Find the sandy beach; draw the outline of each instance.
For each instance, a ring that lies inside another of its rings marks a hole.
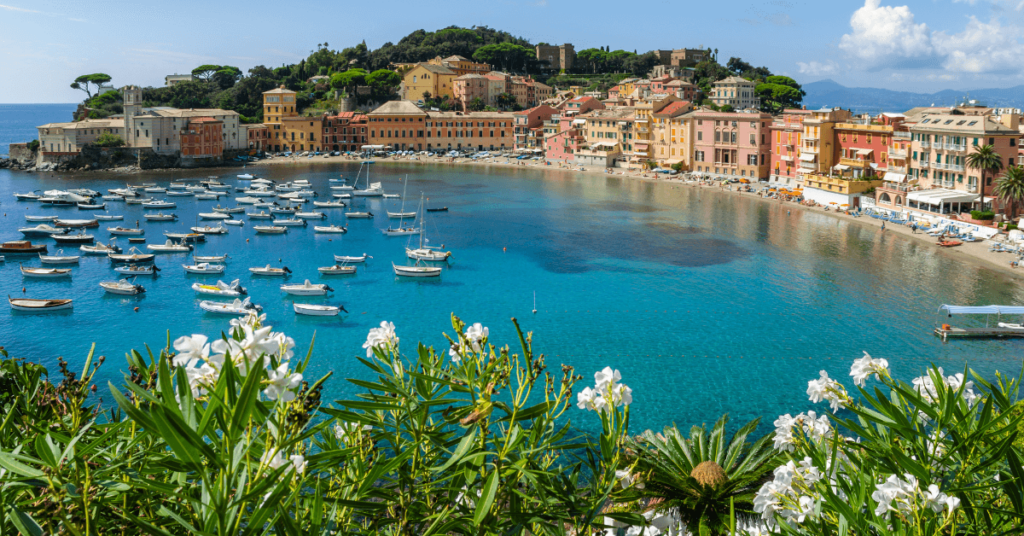
[[[888,224],[882,229],[883,221],[865,216],[857,217],[819,207],[811,207],[797,203],[762,197],[756,192],[742,192],[737,190],[735,185],[728,185],[717,182],[703,183],[673,178],[649,172],[644,173],[633,170],[616,169],[612,174],[601,168],[555,163],[548,165],[543,161],[504,159],[496,159],[476,161],[464,158],[418,156],[376,157],[375,161],[382,163],[416,164],[434,166],[510,167],[515,168],[536,168],[548,171],[562,171],[568,173],[583,173],[603,176],[614,175],[638,180],[664,182],[681,186],[703,189],[725,195],[736,195],[749,197],[767,203],[785,204],[789,210],[800,210],[817,211],[856,224],[875,228],[879,232],[895,234],[931,245],[946,255],[980,265],[1017,279],[1024,278],[1024,268],[1013,268],[1010,263],[1015,260],[1014,254],[993,252],[988,249],[992,242],[986,240],[943,249],[936,245],[936,239],[922,232],[915,233],[908,226]],[[342,155],[338,156],[306,158],[291,158],[279,157],[260,161],[257,165],[285,166],[289,165],[319,163],[360,162],[361,158]],[[759,188],[763,185],[751,185]]]

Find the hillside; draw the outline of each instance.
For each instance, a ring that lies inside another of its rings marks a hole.
[[[977,100],[988,106],[1024,108],[1024,85],[1010,88],[978,89],[966,91],[946,90],[931,94],[897,91],[880,88],[852,88],[841,85],[831,80],[824,80],[803,85],[806,95],[802,102],[809,108],[836,107],[848,108],[858,113],[862,112],[877,113],[881,111],[900,112],[917,106],[950,105],[961,102],[967,94],[970,99]]]

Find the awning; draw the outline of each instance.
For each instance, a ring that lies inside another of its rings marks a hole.
[[[586,124],[586,120],[584,119],[575,119],[571,122],[574,124]]]
[[[1004,306],[1000,305],[978,306],[963,306],[941,305],[939,311],[946,311],[949,315],[978,314],[999,314],[1024,315],[1024,306]]]
[[[845,171],[850,169],[850,167],[842,164],[839,164],[833,167],[835,168],[833,169],[841,171]]]
[[[800,160],[807,162],[812,162],[816,159],[816,155],[812,154],[804,153],[800,155]]]
[[[671,165],[683,162],[683,159],[670,159],[665,161],[665,164]]]
[[[907,177],[906,174],[897,173],[893,172],[887,172],[883,179],[885,181],[901,183],[905,182]]]
[[[872,153],[872,149],[857,149],[857,153],[858,155],[867,156],[871,154]]]
[[[945,189],[940,188],[913,192],[907,196],[908,200],[931,205],[941,205],[945,203],[968,203],[976,201],[979,195],[961,191]]]
[[[618,144],[614,142],[599,142],[591,144],[594,147],[614,147]]]
[[[637,147],[647,147],[649,144],[646,142],[638,142],[634,144]]]

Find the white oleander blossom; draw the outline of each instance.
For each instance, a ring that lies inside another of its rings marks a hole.
[[[187,336],[180,337],[174,341],[173,346],[177,353],[172,360],[173,366],[181,366],[192,367],[200,360],[204,360],[208,358],[210,353],[210,345],[206,336],[199,334],[193,334],[191,337]]]
[[[964,376],[961,372],[951,376],[944,376],[944,372],[942,367],[937,367],[937,374],[942,380],[942,389],[951,389],[955,391],[963,387],[962,397],[966,400],[969,405],[973,405],[978,396],[974,391],[974,385],[972,381],[964,381]],[[913,379],[912,383],[920,396],[928,403],[934,403],[938,401],[938,388],[930,374]]]
[[[615,476],[624,490],[626,489],[635,483],[636,489],[643,489],[645,484],[637,478],[637,475],[632,474],[631,470],[627,468],[624,470],[615,470]]]
[[[874,359],[864,351],[864,357],[856,360],[853,363],[850,374],[853,379],[855,384],[863,388],[866,384],[866,380],[873,375],[877,381],[882,375],[888,376],[888,362],[884,359]]]
[[[801,430],[811,441],[816,442],[831,436],[833,430],[826,414],[818,417],[815,411],[809,411],[805,413],[801,413],[794,417],[789,414],[782,415],[773,422],[776,428],[773,438],[774,446],[776,450],[792,452],[796,450],[797,437],[794,433],[794,429]]]
[[[290,471],[294,471],[298,474],[303,474],[307,465],[305,458],[301,455],[292,455],[286,458],[280,451],[276,450],[272,452],[268,451],[264,453],[260,460],[261,465],[265,465],[271,470],[276,470],[282,467],[286,467],[286,473]]]
[[[301,383],[303,378],[302,374],[292,373],[289,369],[289,364],[286,362],[281,364],[278,368],[270,371],[266,380],[267,386],[263,393],[271,400],[280,400],[283,402],[290,402],[296,398],[295,391]]]
[[[449,356],[450,360],[454,363],[460,363],[462,358],[462,353],[465,349],[460,345],[451,345],[449,351]]]
[[[791,524],[799,524],[810,518],[817,518],[820,508],[821,497],[814,485],[823,479],[821,471],[813,465],[811,458],[806,457],[798,463],[791,460],[774,470],[774,479],[762,485],[754,499],[754,511],[761,515],[762,521],[770,527],[775,527],[775,516],[778,515]]]
[[[355,436],[360,431],[366,432],[372,430],[372,425],[363,425],[361,426],[357,423],[339,422],[334,425],[334,432],[335,436],[339,441],[346,442],[348,438]]]
[[[931,484],[923,495],[926,502],[926,506],[937,514],[947,510],[947,514],[952,514],[954,510],[960,505],[960,499],[954,496],[949,496],[941,492],[937,485]]]
[[[372,358],[374,348],[380,348],[384,349],[388,346],[398,346],[399,340],[396,334],[394,324],[386,321],[382,321],[380,327],[370,329],[366,341],[362,347],[367,350],[367,357]]]
[[[876,489],[870,497],[878,503],[875,510],[875,515],[880,516],[886,515],[888,518],[889,512],[894,511],[904,514],[912,513],[914,500],[917,493],[918,481],[913,475],[906,474],[904,480],[895,475],[891,475],[883,482],[876,485]]]
[[[837,381],[830,378],[825,370],[821,370],[819,379],[808,381],[807,393],[811,402],[817,403],[823,400],[828,401],[834,414],[840,409],[846,407],[850,400],[845,388]]]
[[[618,370],[614,370],[609,366],[595,374],[595,387],[592,389],[588,387],[583,389],[577,396],[577,406],[582,409],[600,412],[632,404],[632,389],[621,383],[621,375]]]
[[[474,323],[473,325],[467,328],[464,335],[466,339],[470,344],[474,351],[478,353],[482,351],[482,347],[481,344],[489,337],[489,329],[483,326],[479,323]]]

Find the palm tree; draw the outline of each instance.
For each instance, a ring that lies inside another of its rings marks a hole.
[[[1011,210],[1011,219],[1015,219],[1017,214],[1017,209],[1024,201],[1024,167],[1017,166],[1013,166],[1006,169],[996,181],[993,191]]]
[[[647,429],[641,436],[627,440],[627,445],[636,460],[636,474],[644,476],[644,487],[636,491],[643,497],[659,500],[656,507],[661,512],[677,507],[682,520],[693,534],[727,534],[731,522],[730,507],[734,503],[736,513],[753,515],[753,500],[766,474],[774,468],[775,453],[770,433],[752,444],[746,441],[747,437],[756,430],[760,419],[756,419],[741,427],[727,443],[725,429],[729,419],[724,414],[709,433],[704,426],[692,428],[688,438],[684,437],[676,427],[666,427],[662,433],[656,434]]]
[[[981,184],[980,191],[981,207],[984,211],[984,205],[986,178],[988,173],[996,173],[1002,169],[1002,163],[1000,155],[994,151],[993,145],[975,145],[973,153],[969,154],[966,158],[967,166],[981,170]]]

